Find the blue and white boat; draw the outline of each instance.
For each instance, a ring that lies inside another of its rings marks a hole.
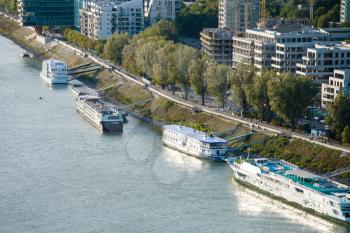
[[[61,61],[52,59],[47,59],[49,60],[44,60],[42,64],[42,69],[40,73],[41,78],[42,78],[46,81],[51,84],[67,84],[68,82],[68,68],[67,64]]]
[[[227,141],[216,136],[212,134],[208,134],[188,127],[177,125],[164,125],[163,128],[163,133],[162,140],[163,144],[171,148],[187,154],[192,156],[216,160],[223,160],[226,158],[227,150]]]
[[[282,160],[278,160],[262,158],[250,159],[243,159],[239,157],[228,158],[227,162],[232,169],[236,179],[242,182],[253,186],[259,189],[286,200],[300,205],[305,208],[313,210],[318,213],[346,222],[350,222],[350,190],[348,186],[332,181],[326,177],[317,175],[302,169],[295,165]]]

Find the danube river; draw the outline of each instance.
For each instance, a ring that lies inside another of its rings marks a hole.
[[[19,54],[23,50],[7,39],[0,37],[0,206],[0,233],[33,233],[94,232],[98,233],[117,232],[287,232],[347,232],[346,227],[304,212],[241,186],[233,181],[231,171],[225,164],[199,160],[173,151],[162,146],[159,134],[151,127],[130,117],[123,134],[118,136],[102,135],[75,112],[74,100],[70,87],[51,87],[39,78],[40,61],[31,59],[20,59]]]

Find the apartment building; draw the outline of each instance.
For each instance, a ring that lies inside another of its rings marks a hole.
[[[150,25],[154,24],[160,20],[170,20],[174,21],[176,19],[176,15],[180,12],[181,8],[182,0],[144,0],[144,15],[147,19]]]
[[[113,2],[107,1],[84,1],[82,9],[80,11],[80,30],[82,34],[87,36],[96,40],[101,39],[105,39],[109,37],[115,33],[127,33],[131,35],[136,34],[143,31],[144,27],[143,4],[143,0],[134,0],[130,1],[117,1]]]
[[[264,69],[273,68],[278,73],[296,73],[298,63],[303,63],[303,56],[306,55],[308,48],[314,48],[316,43],[323,42],[331,42],[344,40],[344,38],[349,38],[350,34],[343,32],[329,32],[325,30],[319,30],[301,25],[295,24],[282,24],[270,29],[247,29],[244,37],[236,36],[233,37],[233,68],[237,68],[238,63],[253,63],[260,73]]]
[[[74,5],[73,1],[61,0],[44,0],[40,1],[36,0],[19,0],[17,3],[18,15],[21,22],[23,26],[32,26],[36,27],[49,26],[74,26]]]
[[[347,22],[349,22],[350,20],[350,0],[341,0],[340,13],[340,20],[342,23]]]
[[[219,8],[218,12],[219,22],[219,28],[229,28],[235,31],[244,33],[245,29],[255,28],[258,21],[260,17],[260,0],[219,0]]]
[[[328,83],[324,83],[322,84],[321,107],[326,108],[328,104],[333,102],[334,98],[341,92],[344,91],[348,93],[350,93],[350,69],[347,69],[343,70],[334,70],[334,72],[333,76],[329,77],[329,79]]]
[[[316,44],[314,48],[308,48],[305,56],[302,57],[302,62],[297,64],[297,74],[307,76],[313,77],[315,79],[328,79],[329,76],[333,75],[335,69],[350,69],[350,45],[343,43],[319,43],[321,44]]]
[[[214,61],[219,64],[225,64],[232,65],[232,38],[234,35],[234,31],[224,28],[205,28],[200,34],[200,38],[202,47],[202,51],[210,58]]]

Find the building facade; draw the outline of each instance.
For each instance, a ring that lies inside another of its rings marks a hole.
[[[323,83],[322,86],[322,91],[321,104],[323,108],[326,108],[328,104],[333,102],[335,97],[341,92],[343,91],[347,93],[350,93],[350,72],[349,68],[344,70],[334,70],[334,74],[331,78],[330,76],[329,79],[328,83]]]
[[[18,15],[21,22],[23,26],[31,26],[35,27],[50,26],[74,26],[74,1],[72,0],[19,0],[17,4],[18,8]]]
[[[232,65],[232,38],[234,35],[233,31],[223,28],[205,28],[200,34],[201,45],[201,49],[204,53],[208,55],[208,57],[214,61],[219,64],[225,64]]]
[[[298,63],[297,66],[298,68],[296,73],[300,75],[312,77],[315,79],[327,79],[333,74],[335,69],[350,69],[350,45],[343,43],[322,43],[320,44],[316,44],[314,48],[308,48],[306,54],[302,58],[302,63]]]
[[[128,33],[129,35],[133,35],[138,33],[144,30],[143,4],[142,0],[134,0],[130,1],[107,2],[89,1],[84,1],[82,9],[80,11],[80,30],[82,34],[96,40],[101,39],[105,39],[111,36],[115,33]]]
[[[174,21],[176,19],[176,15],[180,12],[181,8],[182,0],[144,0],[144,15],[147,19],[149,24],[152,25],[159,21],[160,20],[170,20]]]
[[[83,0],[74,0],[74,27],[79,29],[80,27],[80,13],[79,13],[81,8],[83,7]]]
[[[350,22],[350,0],[341,0],[341,5],[340,20],[342,23],[349,22]]]
[[[271,29],[247,29],[244,37],[236,36],[233,37],[233,68],[237,68],[238,63],[247,63],[254,64],[260,73],[264,69],[273,69],[278,73],[296,73],[298,69],[297,63],[303,64],[303,58],[307,53],[307,48],[314,48],[317,43],[340,41],[344,40],[344,38],[349,38],[350,34],[334,32],[331,33],[324,30],[318,30],[300,25],[284,25],[284,26]]]
[[[243,32],[247,29],[255,28],[258,21],[260,17],[260,1],[258,0],[219,0],[219,10],[218,15],[219,19],[219,28],[228,28],[238,32]]]

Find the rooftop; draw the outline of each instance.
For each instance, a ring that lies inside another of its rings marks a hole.
[[[188,137],[196,139],[199,141],[209,143],[227,143],[227,141],[214,135],[210,135],[206,133],[199,131],[189,127],[178,125],[166,125],[162,127],[165,128],[163,129],[174,131],[187,136]]]

